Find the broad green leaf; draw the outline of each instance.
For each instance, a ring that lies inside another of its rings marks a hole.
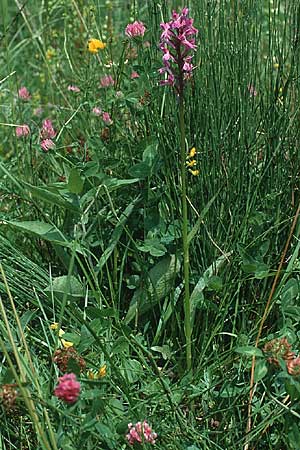
[[[74,212],[79,212],[79,205],[74,203],[74,199],[73,197],[72,202],[63,197],[60,193],[51,191],[45,187],[37,187],[25,182],[23,183],[32,195],[34,197],[49,203],[59,206],[63,207]]]
[[[169,300],[167,299],[166,298],[166,303],[162,309],[162,310],[157,328],[155,336],[153,340],[153,344],[156,344],[158,342],[163,330],[164,330],[168,321],[172,315],[172,314],[176,308],[177,303],[182,291],[184,286],[182,282],[180,285],[176,287],[173,298]]]
[[[97,187],[94,187],[86,192],[80,199],[80,205],[83,206],[92,201],[94,201],[95,197],[101,192],[101,189],[106,189],[109,193],[114,191],[121,187],[133,184],[140,181],[140,178],[127,179],[123,179],[111,178],[104,174],[100,175],[102,176],[98,175],[101,181]]]
[[[207,281],[207,286],[210,290],[218,292],[222,290],[223,285],[222,280],[219,276],[215,275],[212,275]]]
[[[112,354],[128,353],[129,349],[129,344],[127,340],[124,336],[119,336],[114,343],[114,344],[112,348]]]
[[[258,348],[253,346],[242,346],[244,347],[239,347],[235,349],[236,352],[247,356],[252,356],[263,357],[264,355],[261,349]]]
[[[245,387],[239,387],[235,385],[229,384],[231,383],[226,383],[224,387],[223,386],[220,393],[220,397],[225,398],[235,397],[243,392],[245,392]]]
[[[109,192],[110,192],[120,187],[121,187],[136,183],[136,182],[140,181],[139,178],[127,179],[108,178],[102,183],[108,188]]]
[[[68,276],[66,275],[54,278],[53,277],[52,283],[45,290],[45,292],[53,292],[61,297],[62,297],[66,294],[68,297],[75,298],[82,298],[84,295],[84,290],[82,285],[74,275]]]
[[[157,352],[161,354],[164,360],[171,359],[172,355],[172,353],[170,348],[168,345],[165,345],[161,346],[155,346],[151,347],[151,350]]]
[[[147,163],[143,162],[136,164],[129,169],[128,172],[130,176],[135,177],[141,179],[148,177],[151,173],[151,168]]]
[[[157,158],[158,153],[157,150],[157,143],[152,143],[146,147],[143,153],[143,162],[144,162],[150,167],[152,167],[154,163]]]
[[[143,369],[139,361],[132,359],[126,359],[128,358],[124,359],[122,364],[120,368],[120,371],[123,376],[127,378],[127,379],[130,384],[133,383],[137,382],[140,378],[143,372]]]
[[[80,194],[82,191],[84,183],[84,181],[80,176],[80,175],[79,171],[75,168],[71,169],[69,176],[67,187],[70,192],[74,194]]]
[[[282,304],[285,308],[286,307],[293,304],[293,302],[300,292],[300,288],[299,281],[294,278],[290,278],[287,282],[283,287],[280,295]]]
[[[209,286],[210,280],[214,278],[217,274],[220,269],[229,261],[229,258],[233,252],[229,252],[224,255],[220,256],[204,273],[197,283],[192,292],[190,297],[191,307],[191,312],[192,322],[193,324],[196,309],[198,305],[203,299],[203,292],[205,288]]]
[[[79,353],[83,353],[85,350],[90,349],[95,340],[94,336],[93,336],[85,325],[82,325],[80,332],[81,337],[80,342],[80,343],[77,349]]]
[[[131,301],[130,306],[125,319],[126,324],[130,323],[134,318],[137,312],[143,314],[148,311],[168,295],[173,286],[175,278],[180,269],[181,263],[175,255],[171,255],[166,257],[165,257],[154,266],[149,272],[148,287],[143,287],[136,290]]]
[[[162,244],[161,243],[158,238],[153,238],[151,239],[145,239],[144,243],[143,244],[138,246],[138,249],[144,252],[149,252],[152,256],[157,257],[159,257],[165,255],[167,251],[166,247]]]
[[[6,221],[6,224],[22,230],[36,235],[46,240],[60,244],[66,246],[70,246],[71,244],[64,236],[60,230],[53,225],[44,222],[36,221],[27,221],[23,222],[11,221]]]
[[[256,383],[264,378],[268,371],[268,367],[266,362],[265,359],[259,359],[256,363],[255,367],[254,378],[254,382]]]
[[[97,265],[97,270],[101,270],[104,265],[105,265],[117,244],[121,236],[128,219],[134,209],[136,205],[140,199],[140,197],[137,197],[128,205],[120,217],[119,222],[116,226],[112,234],[110,242],[108,246],[101,256],[99,261]]]
[[[80,340],[80,336],[78,334],[74,333],[65,332],[61,337],[63,339],[67,341],[72,342],[76,347],[79,344]]]

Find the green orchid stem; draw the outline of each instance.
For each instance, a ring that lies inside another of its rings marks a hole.
[[[192,334],[191,317],[190,292],[189,289],[189,255],[188,232],[187,198],[186,162],[185,133],[184,110],[184,100],[183,95],[180,95],[179,102],[179,122],[181,139],[180,140],[181,168],[181,184],[182,206],[182,233],[184,276],[184,328],[186,343],[186,362],[188,371],[192,370],[192,351],[191,338]]]

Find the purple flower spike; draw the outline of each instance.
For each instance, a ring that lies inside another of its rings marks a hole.
[[[167,85],[174,86],[179,95],[183,95],[184,84],[185,80],[189,80],[191,78],[194,67],[191,62],[193,54],[197,48],[195,44],[195,35],[199,32],[193,25],[193,19],[189,18],[189,10],[185,7],[179,15],[175,10],[172,14],[172,20],[168,22],[160,24],[162,30],[159,46],[163,53],[163,67],[159,69],[159,74],[167,74],[166,78],[160,81],[160,85]]]

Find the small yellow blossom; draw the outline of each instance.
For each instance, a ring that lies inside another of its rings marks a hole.
[[[279,68],[279,64],[278,63],[274,63],[273,65],[274,69],[278,69]]]
[[[87,373],[88,378],[92,380],[95,379],[95,375],[93,371],[89,370]]]
[[[99,50],[101,50],[105,49],[106,45],[105,43],[104,43],[100,40],[92,38],[88,42],[88,51],[93,54],[98,53]]]
[[[62,337],[65,333],[65,331],[64,330],[60,328],[58,332],[58,336],[61,338],[61,342],[64,348],[68,348],[73,346],[74,345],[73,342],[64,340]],[[50,328],[53,330],[57,330],[59,324],[57,322],[50,324]]]
[[[53,48],[49,48],[46,52],[46,59],[49,60],[54,56],[55,56],[55,52],[56,53],[54,49]]]
[[[91,370],[90,369],[87,373],[88,378],[92,380],[94,380],[102,378],[106,376],[106,364],[104,364],[104,365],[100,367],[97,373],[95,373]]]
[[[107,367],[105,363],[101,368],[100,366],[100,368],[97,375],[98,378],[102,378],[106,376],[106,367]]]
[[[187,167],[193,167],[197,164],[196,159],[195,161],[194,159],[186,163],[187,165]]]
[[[197,152],[196,153],[196,148],[194,147],[192,147],[189,153],[189,158],[194,158]]]
[[[200,170],[189,170],[190,173],[194,176],[198,176],[200,172],[198,171]]]
[[[64,348],[68,348],[73,346],[74,345],[73,342],[67,341],[63,339],[61,339],[61,342]]]

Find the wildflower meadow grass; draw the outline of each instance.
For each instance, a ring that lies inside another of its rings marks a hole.
[[[174,450],[300,450],[300,259],[299,255],[300,37],[300,5],[298,0],[24,0],[0,1],[0,449],[53,450],[165,449]]]

